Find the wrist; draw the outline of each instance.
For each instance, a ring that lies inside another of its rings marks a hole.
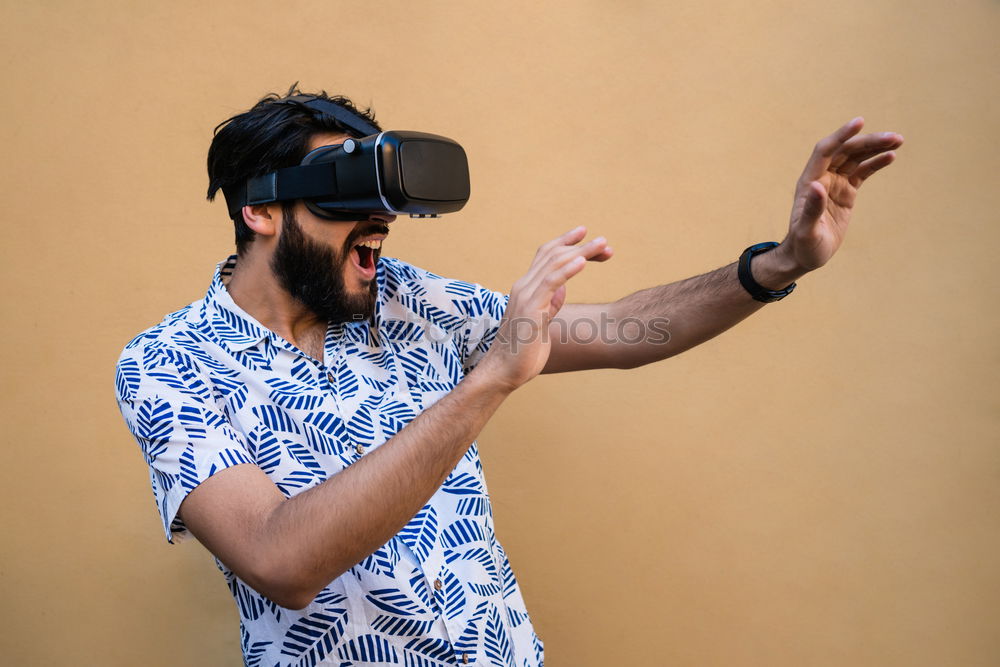
[[[807,273],[795,260],[784,243],[770,250],[759,254],[754,257],[750,267],[752,277],[761,286],[770,290],[783,290]]]
[[[470,388],[478,393],[488,394],[502,401],[520,386],[498,370],[491,352],[487,352],[482,359],[463,379],[463,383],[468,384]]]

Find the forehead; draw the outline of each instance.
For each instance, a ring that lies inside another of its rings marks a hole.
[[[311,136],[308,150],[311,151],[323,146],[342,144],[350,135],[338,133],[322,133]]]

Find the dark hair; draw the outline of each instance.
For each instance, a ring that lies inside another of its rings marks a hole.
[[[240,185],[250,178],[298,164],[307,153],[311,138],[317,133],[339,133],[359,137],[357,133],[330,116],[313,110],[287,98],[302,94],[295,83],[283,97],[273,93],[259,100],[249,111],[233,116],[216,126],[207,161],[209,181],[207,198],[212,201],[220,189]],[[372,109],[359,110],[349,98],[342,96],[329,96],[324,90],[311,96],[338,104],[370,122],[379,129]],[[240,212],[233,216],[237,253],[241,255],[256,235],[245,223]]]

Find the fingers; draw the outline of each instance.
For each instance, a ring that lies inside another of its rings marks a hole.
[[[565,282],[582,270],[587,261],[607,261],[613,254],[613,250],[608,246],[606,238],[598,237],[582,245],[576,245],[587,230],[578,227],[547,243],[540,247],[527,274],[514,285],[519,297],[519,301],[532,311],[546,310],[553,314],[559,310],[565,298]]]
[[[582,246],[575,245],[586,235],[586,227],[580,226],[540,246],[523,280],[527,282],[533,281],[538,275],[541,269],[551,257],[560,256],[566,253],[584,253],[585,257],[597,261],[605,261],[611,257],[610,253],[605,252],[607,242],[603,237],[599,237]]]
[[[863,162],[859,166],[849,178],[851,185],[857,188],[869,177],[878,170],[887,166],[893,162],[895,158],[895,153],[890,151],[879,155]]]
[[[588,261],[592,261],[603,262],[609,260],[613,255],[613,250],[611,246],[606,245],[602,251],[595,255],[587,258]]]
[[[851,175],[862,162],[883,153],[899,148],[903,142],[903,136],[893,132],[883,132],[854,137],[845,143],[831,160],[830,168],[847,176]]]
[[[537,308],[546,309],[551,316],[558,312],[558,308],[552,309],[551,306],[563,305],[557,302],[565,299],[564,287],[567,281],[581,271],[586,263],[586,258],[581,255],[576,255],[565,260],[551,263],[537,281],[529,299],[529,303],[533,310]],[[560,290],[563,290],[561,299],[556,299]]]
[[[541,245],[537,250],[534,256],[526,274],[522,280],[527,281],[531,280],[538,271],[538,267],[550,253],[558,248],[575,245],[585,237],[587,229],[581,225]]]
[[[584,238],[587,230],[585,226],[581,225],[542,245],[542,248],[576,244]]]
[[[605,237],[598,237],[585,244],[577,246],[565,246],[553,249],[546,255],[536,260],[532,276],[529,281],[539,278],[550,272],[579,257],[586,261],[605,261],[611,257]]]
[[[551,256],[554,258],[565,256],[571,259],[574,255],[579,255],[588,261],[605,261],[610,258],[613,252],[611,248],[607,244],[607,239],[602,236],[593,239],[587,243],[580,246],[567,247],[554,251]]]
[[[586,227],[581,225],[545,243],[539,247],[533,260],[533,265],[540,258],[546,255],[555,249],[566,246],[574,245],[580,242],[586,235]]]
[[[833,171],[846,178],[855,189],[876,171],[892,163],[895,157],[893,151],[903,144],[904,138],[900,134],[893,132],[874,133],[856,136],[863,126],[864,119],[858,116],[829,136],[817,143],[800,179],[800,188],[820,179],[827,171]],[[840,196],[833,192],[834,199]]]
[[[802,175],[802,180],[807,182],[818,179],[829,167],[836,153],[848,140],[859,132],[865,123],[862,117],[856,117],[827,137],[821,140],[816,144]]]

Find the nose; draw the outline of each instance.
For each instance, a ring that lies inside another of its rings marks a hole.
[[[395,215],[384,213],[374,213],[369,216],[369,221],[378,221],[387,224],[391,223],[395,221],[397,216]]]

